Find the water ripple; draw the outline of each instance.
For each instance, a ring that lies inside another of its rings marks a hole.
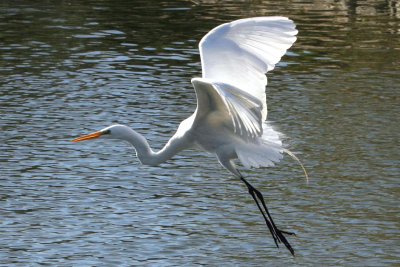
[[[397,9],[383,1],[359,3],[294,1],[285,2],[267,1],[138,1],[134,6],[130,1],[102,1],[48,4],[37,2],[0,3],[0,24],[4,29],[0,43],[0,127],[1,131],[0,176],[0,257],[4,265],[111,266],[152,265],[159,266],[212,265],[252,266],[279,265],[348,265],[393,266],[398,263],[399,207],[398,177],[400,172],[397,144],[399,139],[398,109],[399,15]],[[194,150],[185,151],[159,167],[140,166],[132,148],[121,142],[89,142],[78,145],[69,141],[76,136],[116,123],[126,123],[144,134],[155,149],[160,149],[183,119],[195,110],[195,94],[189,79],[202,75],[197,43],[210,28],[229,20],[260,15],[288,15],[297,23],[299,31],[298,41],[270,75],[267,90],[270,120],[286,135],[285,143],[301,157],[310,175],[310,184],[305,184],[301,169],[287,157],[277,167],[243,172],[265,195],[273,216],[281,228],[296,232],[297,236],[289,238],[298,255],[293,259],[284,249],[277,249],[244,186],[221,167],[213,156]]]

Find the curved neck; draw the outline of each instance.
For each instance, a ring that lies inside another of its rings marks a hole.
[[[184,149],[184,144],[177,138],[172,137],[164,147],[160,151],[156,152],[153,151],[145,137],[135,131],[131,129],[128,133],[121,138],[121,139],[126,141],[133,145],[136,151],[137,156],[140,162],[145,165],[157,165],[169,159],[183,149]]]

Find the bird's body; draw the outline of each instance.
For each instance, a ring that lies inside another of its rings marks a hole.
[[[249,191],[263,215],[277,246],[280,241],[294,254],[293,250],[283,234],[292,234],[280,230],[276,227],[266,207],[261,193],[248,183],[236,168],[233,160],[238,159],[245,168],[270,166],[281,159],[283,152],[291,153],[284,149],[278,133],[266,122],[267,112],[265,89],[267,83],[266,72],[272,70],[275,65],[295,41],[297,32],[295,25],[291,20],[283,17],[259,17],[239,20],[221,25],[210,31],[200,42],[199,46],[202,65],[202,77],[192,79],[197,99],[197,107],[194,113],[180,124],[176,132],[162,149],[157,152],[153,151],[144,137],[127,126],[121,125],[113,125],[97,132],[74,139],[73,141],[78,141],[95,138],[121,139],[130,143],[135,147],[138,158],[143,165],[157,165],[167,160],[182,150],[189,148],[198,148],[204,151],[215,154],[222,165],[245,183]]]

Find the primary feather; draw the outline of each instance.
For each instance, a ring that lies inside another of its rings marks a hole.
[[[255,18],[243,19],[223,24],[215,28],[202,38],[199,45],[202,67],[202,78],[191,79],[197,96],[197,108],[193,120],[193,129],[205,128],[210,129],[214,127],[224,128],[228,139],[229,134],[236,136],[232,144],[234,154],[245,167],[253,167],[270,166],[282,158],[281,154],[284,150],[278,134],[265,122],[267,115],[267,109],[265,89],[267,82],[266,73],[274,68],[289,47],[295,42],[297,31],[293,22],[286,17],[259,17]],[[213,151],[204,144],[199,144],[206,150]]]
[[[238,88],[252,95],[260,100],[263,104],[262,111],[262,121],[266,120],[267,112],[265,89],[267,82],[266,73],[274,68],[281,58],[296,40],[297,31],[294,22],[284,17],[258,17],[256,18],[241,19],[233,22],[223,24],[215,28],[202,38],[200,42],[199,47],[202,65],[202,77],[229,84]]]

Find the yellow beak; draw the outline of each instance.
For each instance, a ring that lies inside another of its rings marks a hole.
[[[101,131],[97,131],[86,135],[81,136],[72,140],[72,142],[74,142],[86,140],[97,138],[103,133]]]

